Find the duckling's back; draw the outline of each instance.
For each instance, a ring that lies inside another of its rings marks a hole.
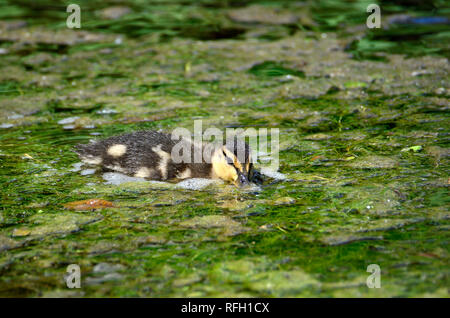
[[[76,146],[76,151],[83,162],[90,164],[102,165],[103,167],[129,175],[157,180],[164,180],[174,178],[182,172],[184,168],[183,164],[174,164],[171,160],[171,153],[172,149],[177,142],[172,140],[170,135],[155,131],[136,131],[136,132],[112,137],[102,140],[95,141],[88,144],[83,144]]]

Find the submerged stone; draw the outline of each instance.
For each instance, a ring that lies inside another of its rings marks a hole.
[[[22,246],[23,242],[16,241],[6,236],[4,236],[0,234],[0,252],[1,252],[12,249]]]
[[[374,184],[369,187],[360,187],[347,191],[346,195],[346,199],[349,200],[348,208],[357,210],[362,214],[376,215],[380,216],[392,214],[401,210],[401,203],[404,199],[398,189],[398,185],[394,183],[387,185]]]
[[[197,217],[181,222],[179,226],[190,228],[203,228],[207,229],[214,228],[222,228],[224,236],[232,236],[240,234],[249,230],[243,226],[238,222],[231,219],[230,217],[221,215],[206,215],[208,216]]]
[[[320,239],[321,242],[327,245],[332,245],[330,246],[349,244],[354,242],[372,240],[382,240],[384,236],[367,236],[347,235],[330,235],[332,236],[327,236]]]
[[[249,202],[241,201],[234,199],[230,200],[226,200],[222,202],[221,203],[218,207],[229,210],[230,211],[240,211],[244,210],[249,207]]]
[[[288,205],[293,204],[297,201],[294,198],[290,197],[283,197],[278,199],[277,199],[273,201],[272,200],[272,204],[277,205]]]
[[[150,235],[146,236],[143,236],[139,237],[135,240],[134,241],[137,246],[146,246],[159,245],[166,244],[168,241],[166,237],[159,235],[160,236],[154,235]]]
[[[28,229],[22,228],[17,229],[17,228],[13,230],[12,235],[14,237],[20,237],[27,236],[32,232]]]
[[[103,218],[99,216],[86,216],[81,214],[75,213],[62,213],[60,214],[37,214],[31,217],[30,221],[37,225],[37,226],[30,228],[31,232],[30,235],[35,236],[45,236],[53,234],[66,234],[78,232],[82,226],[98,221]]]
[[[366,157],[360,157],[354,160],[347,164],[349,167],[363,169],[390,169],[394,168],[398,166],[398,161],[394,159],[389,157],[379,156],[368,156]]]

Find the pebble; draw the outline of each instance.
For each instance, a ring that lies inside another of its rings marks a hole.
[[[96,169],[87,169],[83,170],[79,173],[84,176],[87,175],[91,175],[95,173],[96,171]]]
[[[65,125],[74,123],[77,119],[78,119],[80,118],[76,116],[74,117],[69,117],[59,120],[57,123],[61,125]]]

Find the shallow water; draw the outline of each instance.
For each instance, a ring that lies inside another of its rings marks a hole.
[[[410,26],[400,23],[373,32],[364,28],[366,1],[356,1],[348,8],[340,1],[309,2],[304,6],[288,2],[245,8],[238,2],[200,1],[198,5],[160,1],[158,7],[147,8],[137,1],[115,10],[111,2],[81,1],[81,6],[92,6],[97,10],[86,10],[81,32],[65,29],[65,7],[34,11],[29,2],[0,1],[0,181],[1,185],[0,234],[0,296],[50,296],[249,297],[409,297],[448,296],[449,143],[448,24]],[[86,170],[72,150],[75,144],[139,129],[171,130],[179,126],[192,130],[194,119],[203,119],[203,127],[280,128],[280,170],[266,173],[264,184],[244,192],[229,184],[203,184],[188,179],[180,184],[135,180]],[[398,7],[381,4],[385,22],[401,13],[427,17],[429,7]],[[82,275],[82,289],[67,289],[64,278],[68,264],[79,264]],[[366,286],[368,264],[378,264],[381,269],[381,289],[371,289]],[[87,199],[102,199],[96,209],[75,207],[65,204]],[[448,12],[435,1],[437,17]]]

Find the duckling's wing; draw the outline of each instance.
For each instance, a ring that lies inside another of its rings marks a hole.
[[[154,179],[166,179],[172,177],[176,172],[176,167],[170,164],[170,153],[176,141],[172,141],[170,135],[154,131],[140,131],[136,132],[112,137],[87,144],[75,146],[75,151],[83,162],[90,164],[102,165],[105,168],[131,175],[144,176]]]

